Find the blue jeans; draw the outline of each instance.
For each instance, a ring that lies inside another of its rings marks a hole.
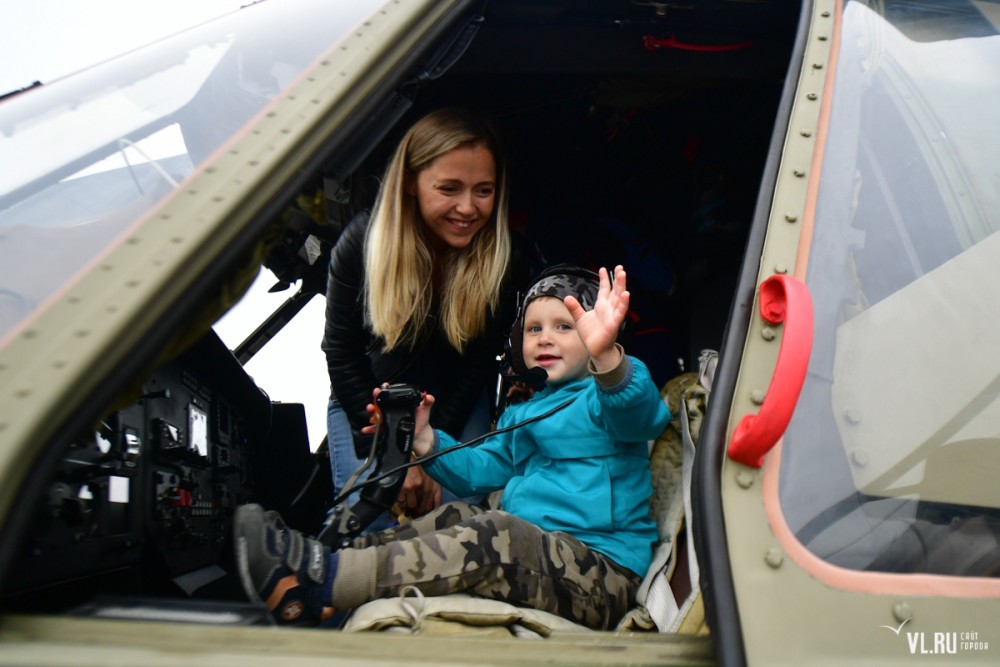
[[[336,495],[340,494],[350,477],[365,461],[356,457],[349,419],[337,400],[331,399],[328,404],[328,442],[333,483]],[[465,442],[488,431],[490,427],[490,404],[488,391],[484,389],[464,427],[459,442]],[[477,504],[482,501],[483,497],[459,498],[442,486],[442,504],[458,500]],[[374,532],[388,527],[392,521],[387,512],[370,525],[365,532]],[[360,491],[356,491],[349,496],[346,502],[350,507],[359,501]],[[367,478],[367,474],[360,479]]]

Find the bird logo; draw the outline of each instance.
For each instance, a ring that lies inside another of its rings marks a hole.
[[[902,628],[911,618],[906,618],[898,627],[894,627],[887,625],[880,625],[879,627],[888,629],[892,631],[898,637]]]

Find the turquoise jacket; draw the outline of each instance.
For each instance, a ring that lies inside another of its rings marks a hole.
[[[650,515],[651,480],[649,471],[648,442],[658,437],[669,423],[670,414],[642,361],[624,355],[617,369],[542,389],[525,403],[510,406],[500,417],[497,431],[543,413],[569,400],[569,405],[542,420],[489,437],[480,445],[456,450],[427,463],[424,468],[433,478],[459,496],[476,495],[503,488],[501,508],[548,531],[564,531],[642,577],[647,571],[658,530]],[[444,432],[435,431],[435,451],[455,445],[456,441]]]

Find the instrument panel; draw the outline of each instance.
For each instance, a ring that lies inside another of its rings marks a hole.
[[[236,506],[270,494],[262,468],[275,455],[272,428],[276,408],[212,331],[186,353],[156,370],[136,393],[89,432],[73,440],[34,509],[33,530],[3,594],[5,606],[33,609],[39,605],[71,606],[100,594],[188,596],[231,574],[231,525]],[[283,437],[300,431],[298,449],[309,449],[303,425],[300,429],[284,428]],[[291,454],[297,448],[281,439],[299,468],[305,459]],[[289,421],[284,405],[282,421]]]

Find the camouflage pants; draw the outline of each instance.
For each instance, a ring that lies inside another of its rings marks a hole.
[[[633,605],[640,578],[564,532],[546,532],[533,524],[501,510],[487,510],[457,501],[403,525],[357,538],[350,549],[341,550],[333,590],[333,604],[339,608],[352,608],[373,599],[398,596],[404,587],[412,585],[428,596],[465,592],[550,612],[595,629],[611,629]]]

